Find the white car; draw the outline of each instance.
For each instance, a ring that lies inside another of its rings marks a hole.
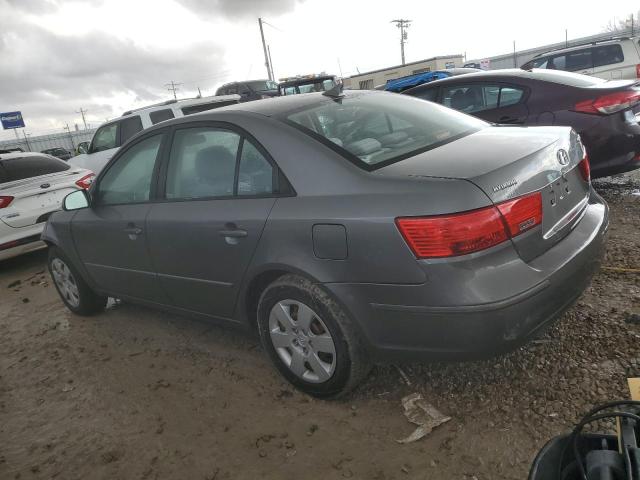
[[[640,78],[640,38],[636,37],[614,39],[561,49],[541,54],[520,67],[527,70],[534,68],[561,70],[590,75],[608,80],[617,79],[635,79]]]
[[[0,261],[34,250],[45,247],[45,243],[39,239],[47,218],[54,212],[61,209],[62,202],[67,194],[80,189],[88,189],[95,176],[91,171],[70,165],[66,162],[46,154],[36,153],[13,152],[0,155]]]
[[[226,95],[222,96],[213,96],[190,99],[173,100],[150,106],[125,112],[122,116],[106,123],[99,127],[95,133],[86,154],[77,155],[71,159],[70,163],[90,170],[98,174],[111,158],[125,142],[139,132],[163,121],[230,105],[238,103],[241,97],[237,95]]]

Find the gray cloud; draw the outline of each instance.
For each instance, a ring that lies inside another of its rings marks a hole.
[[[22,110],[27,122],[31,120],[31,125],[43,125],[46,119],[69,119],[77,116],[73,114],[80,107],[88,108],[91,115],[102,119],[122,113],[112,109],[110,105],[96,103],[94,99],[125,93],[134,95],[137,100],[150,103],[169,97],[163,85],[170,80],[182,80],[204,77],[223,64],[221,47],[212,42],[201,43],[174,49],[146,49],[130,41],[95,32],[82,36],[61,36],[24,21],[17,14],[12,17],[0,15],[0,56],[3,60],[0,70],[0,111],[17,109]]]
[[[197,14],[207,16],[217,16],[221,15],[230,18],[257,18],[261,16],[270,15],[276,15],[288,12],[294,9],[298,5],[306,0],[175,0],[186,8]]]

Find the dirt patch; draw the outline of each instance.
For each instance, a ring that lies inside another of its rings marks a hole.
[[[333,478],[400,479],[411,478],[524,479],[536,452],[551,435],[565,431],[579,415],[595,403],[627,396],[625,376],[640,375],[640,321],[640,274],[602,271],[579,302],[547,334],[511,354],[487,361],[402,365],[411,387],[393,366],[376,368],[361,388],[344,402],[316,401],[292,389],[271,367],[256,339],[238,332],[144,308],[112,302],[105,313],[91,318],[75,317],[64,308],[44,271],[45,251],[0,263],[0,478],[219,479],[296,478]],[[640,203],[638,175],[596,183],[612,208],[612,224],[605,265],[640,269]],[[400,398],[415,391],[452,419],[420,441],[400,446],[396,441],[414,431],[403,415]]]

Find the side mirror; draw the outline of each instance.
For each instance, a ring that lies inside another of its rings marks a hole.
[[[90,203],[90,199],[88,194],[85,189],[75,191],[69,194],[64,198],[63,205],[63,209],[66,211],[72,211],[81,209],[89,207]]]

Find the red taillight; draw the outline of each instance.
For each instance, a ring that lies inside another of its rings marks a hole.
[[[464,255],[492,247],[540,224],[542,220],[542,202],[540,193],[535,193],[493,206],[477,210],[455,214],[429,217],[411,217],[397,218],[396,223],[406,242],[418,258],[437,258]]]
[[[585,155],[583,159],[580,162],[578,166],[582,175],[583,179],[587,182],[590,182],[590,163],[587,155]]]
[[[78,186],[83,189],[89,189],[95,178],[95,174],[91,173],[84,176],[75,182],[77,186]]]
[[[13,201],[14,197],[12,196],[0,196],[0,209],[9,206],[9,204]]]
[[[634,90],[627,90],[604,95],[599,97],[594,100],[586,100],[576,104],[574,110],[579,112],[593,114],[612,114],[628,108],[640,102],[640,91]]]

